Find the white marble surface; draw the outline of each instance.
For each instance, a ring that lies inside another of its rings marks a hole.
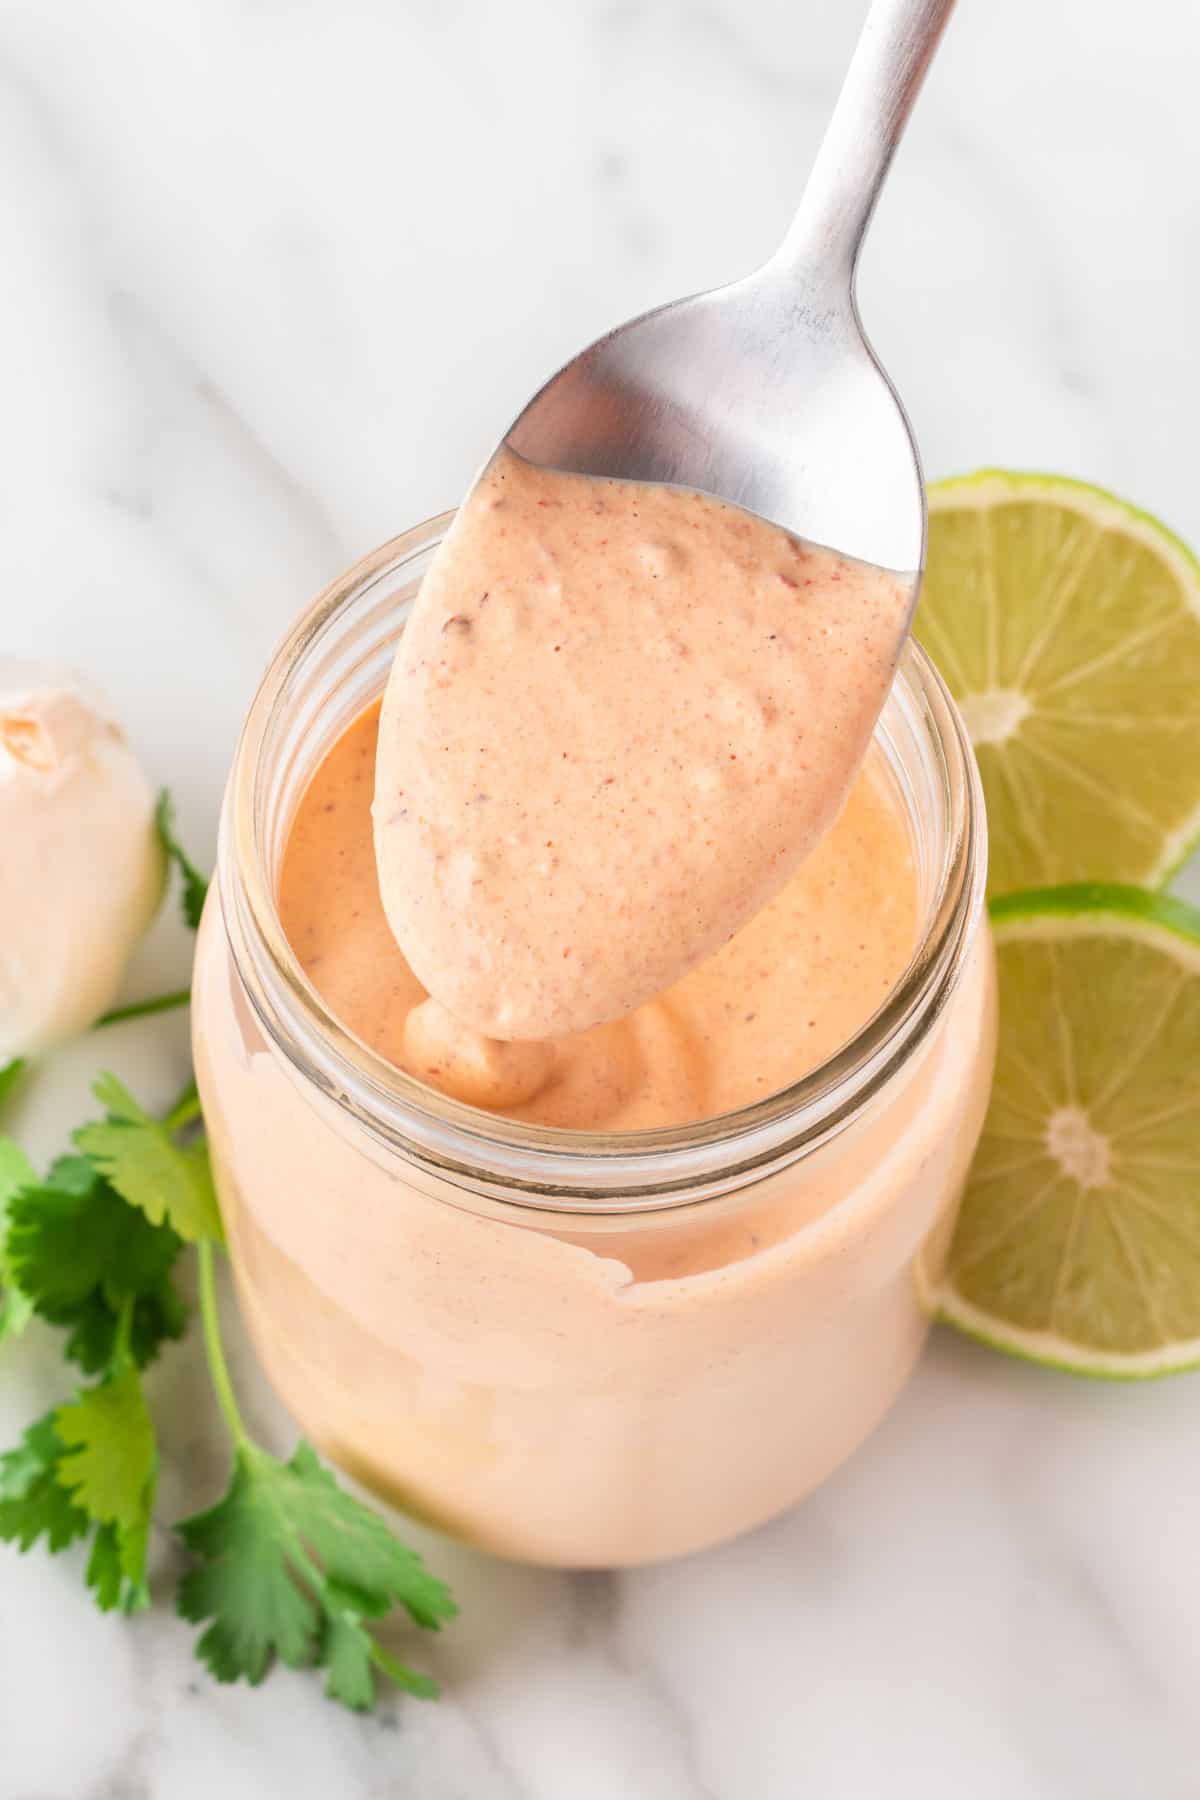
[[[513,408],[566,352],[623,315],[750,268],[782,231],[862,9],[854,0],[209,0],[203,8],[143,0],[0,2],[0,322],[5,428],[0,435],[0,602],[4,649],[69,654],[107,683],[156,777],[173,785],[189,841],[208,856],[235,727],[271,644],[303,600],[355,554],[451,501]],[[105,1621],[86,1602],[73,1560],[0,1553],[0,1800],[257,1800],[271,1795],[359,1800],[870,1800],[882,1794],[981,1800],[1188,1800],[1200,1792],[1200,1437],[1197,1377],[1134,1390],[1077,1384],[939,1337],[894,1416],[857,1460],[805,1507],[742,1542],[680,1565],[625,1576],[566,1578],[498,1565],[431,1540],[429,1553],[457,1586],[464,1617],[432,1650],[448,1694],[438,1707],[393,1703],[365,1722],[325,1704],[311,1679],[277,1673],[261,1692],[212,1686],[169,1608],[171,1542],[155,1543],[160,1602],[141,1622]],[[1200,540],[1196,469],[1200,18],[1190,0],[964,0],[884,199],[861,277],[864,316],[910,407],[932,475],[992,462],[1059,469],[1115,486]],[[196,1359],[182,1354],[156,1377],[171,1417],[163,1510],[179,1514],[213,1490],[217,1444]],[[82,1112],[98,1049],[69,1052],[32,1089],[18,1128],[47,1154]],[[176,1018],[115,1033],[102,1054],[164,1100],[187,1066],[184,1025]],[[0,1433],[5,1441],[59,1379],[36,1333],[0,1369]],[[168,919],[129,976],[132,995],[184,977],[188,945]],[[263,1428],[288,1435],[243,1358]]]

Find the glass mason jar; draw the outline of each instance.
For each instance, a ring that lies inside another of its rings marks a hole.
[[[830,1061],[789,1088],[719,1119],[623,1135],[568,1132],[495,1117],[427,1089],[379,1058],[342,1027],[303,975],[280,928],[275,894],[289,823],[306,782],[338,735],[382,690],[404,616],[449,516],[421,525],[362,560],[312,604],[275,655],[249,713],[225,797],[216,880],[198,944],[193,1015],[196,1064],[240,1301],[267,1376],[308,1435],[344,1470],[399,1506],[474,1544],[516,1559],[573,1567],[627,1565],[690,1551],[753,1526],[803,1496],[843,1461],[881,1419],[912,1370],[929,1326],[926,1307],[985,1110],[994,1049],[994,975],[982,904],[987,841],[977,772],[959,717],[925,654],[910,646],[876,734],[911,820],[924,926],[912,963],[883,1006]]]

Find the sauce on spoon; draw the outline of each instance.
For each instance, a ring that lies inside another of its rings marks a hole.
[[[496,1040],[555,1040],[630,1015],[719,949],[774,898],[836,820],[853,783],[890,684],[906,627],[913,580],[805,542],[734,505],[688,490],[548,472],[501,451],[475,486],[425,578],[397,655],[380,716],[373,834],[381,894],[390,928],[423,989],[469,1030]]]

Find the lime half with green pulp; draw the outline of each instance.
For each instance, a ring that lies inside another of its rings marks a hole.
[[[994,1091],[940,1289],[931,1299],[943,1319],[998,1348],[1081,1373],[1113,1377],[1148,1377],[1200,1364],[1200,912],[1182,902],[1129,887],[1089,884],[1013,896],[992,906],[1000,992],[1001,1029]]]
[[[990,892],[994,894],[1083,879],[1162,884],[1200,836],[1200,565],[1185,545],[1157,521],[1100,489],[1060,478],[988,470],[931,487],[927,570],[914,628],[943,673],[963,713],[979,759],[990,825]]]

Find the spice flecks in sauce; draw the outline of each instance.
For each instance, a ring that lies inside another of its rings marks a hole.
[[[485,1038],[555,1040],[635,1014],[713,954],[776,897],[833,824],[853,782],[890,683],[907,621],[912,581],[803,542],[730,504],[685,490],[539,471],[506,452],[496,458],[465,504],[424,581],[390,678],[380,725],[374,829],[380,888],[391,928],[417,976],[448,1011]]]

